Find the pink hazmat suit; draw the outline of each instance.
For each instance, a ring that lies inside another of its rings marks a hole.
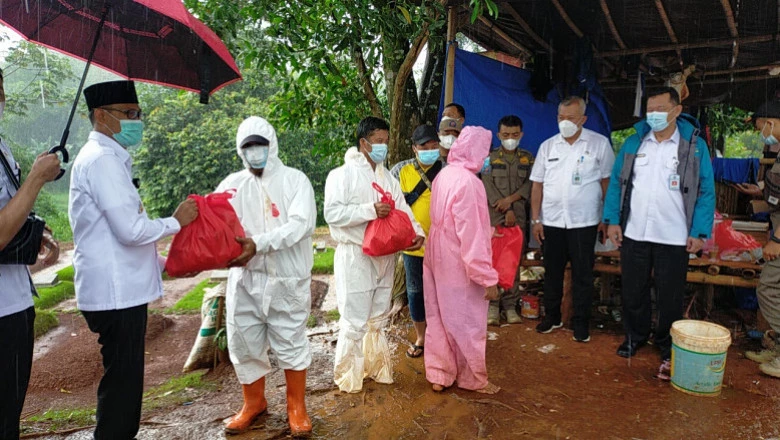
[[[448,387],[457,381],[459,388],[473,390],[483,389],[488,383],[485,356],[488,301],[484,298],[485,288],[498,284],[498,273],[492,268],[491,231],[486,194],[483,184],[476,176],[488,155],[492,136],[491,132],[481,127],[465,127],[451,149],[448,158],[448,166],[444,168],[433,182],[430,211],[431,224],[424,262],[424,286],[427,329],[425,357],[426,377],[430,383]]]

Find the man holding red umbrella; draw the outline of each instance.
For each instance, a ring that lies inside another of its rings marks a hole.
[[[171,217],[152,220],[147,216],[132,180],[132,160],[127,150],[140,144],[143,132],[142,116],[133,81],[115,81],[92,85],[84,90],[93,128],[88,141],[79,153],[72,168],[69,203],[69,217],[75,244],[74,262],[77,304],[91,331],[99,334],[104,371],[98,390],[95,439],[126,440],[133,439],[139,430],[143,387],[147,304],[163,296],[161,274],[165,260],[157,255],[156,240],[172,235],[198,217],[197,205],[192,199],[182,202]]]

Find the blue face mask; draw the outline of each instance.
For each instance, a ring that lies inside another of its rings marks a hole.
[[[269,153],[269,147],[265,146],[250,146],[243,149],[244,158],[251,168],[256,169],[264,169],[266,165]]]
[[[427,166],[432,165],[439,159],[440,155],[438,148],[431,150],[421,150],[417,152],[418,159],[420,163]]]
[[[646,120],[648,124],[654,132],[658,132],[663,130],[668,127],[669,123],[667,120],[669,113],[667,112],[651,112],[647,114]]]
[[[121,120],[112,115],[110,115],[119,121],[120,125],[120,132],[116,133],[113,133],[113,138],[122,146],[127,149],[133,149],[141,144],[144,130],[144,124],[141,120],[121,119]]]
[[[484,174],[489,173],[491,170],[490,158],[489,156],[485,158],[483,165],[479,173]]]
[[[386,144],[372,144],[372,150],[369,154],[369,156],[374,163],[376,164],[380,163],[384,161],[386,157],[388,148]]]
[[[773,145],[779,143],[780,143],[777,139],[772,133],[774,129],[774,124],[769,121],[766,121],[760,133],[761,138],[765,145]],[[767,124],[770,124],[770,127],[769,136],[765,137],[763,134],[764,130],[765,129]]]

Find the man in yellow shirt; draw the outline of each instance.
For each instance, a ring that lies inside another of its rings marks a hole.
[[[427,235],[430,225],[430,219],[429,214],[432,182],[444,164],[439,159],[439,138],[434,127],[427,125],[421,125],[414,130],[412,138],[415,157],[400,167],[398,178],[407,203],[410,207],[415,218]],[[419,250],[404,252],[403,257],[406,276],[407,292],[410,314],[416,333],[416,341],[407,352],[407,356],[414,358],[420,357],[423,353],[426,327],[423,288],[423,265],[424,247]]]

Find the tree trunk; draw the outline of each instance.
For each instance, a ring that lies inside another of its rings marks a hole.
[[[421,124],[429,124],[435,127],[438,126],[439,107],[441,99],[444,74],[444,65],[446,61],[446,38],[447,30],[445,26],[432,31],[428,41],[428,52],[422,79],[420,96]]]

